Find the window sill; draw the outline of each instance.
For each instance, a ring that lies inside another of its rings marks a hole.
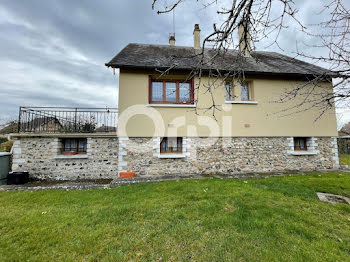
[[[153,107],[160,107],[177,108],[195,108],[196,106],[196,104],[149,104],[146,106]]]
[[[58,155],[53,158],[55,159],[87,159],[88,157],[88,155],[86,154],[78,154],[74,155]]]
[[[256,101],[225,101],[225,104],[258,104],[258,102]]]
[[[288,154],[297,156],[308,155],[316,155],[320,152],[318,151],[289,151]]]
[[[168,153],[170,154],[163,153],[165,154],[158,154],[158,158],[185,158],[186,156],[187,155],[183,153],[181,154],[174,154]]]

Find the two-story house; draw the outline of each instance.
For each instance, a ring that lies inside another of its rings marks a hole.
[[[211,63],[201,64],[199,78],[198,67],[201,58],[200,35],[199,25],[195,25],[193,47],[176,46],[174,36],[170,37],[168,45],[128,44],[106,66],[119,70],[118,133],[112,132],[68,132],[49,134],[21,133],[14,135],[16,139],[14,151],[14,169],[26,169],[37,177],[76,178],[117,177],[120,172],[131,171],[137,176],[148,175],[179,175],[207,173],[219,173],[226,174],[260,172],[280,172],[284,171],[329,169],[338,167],[337,130],[335,110],[330,110],[315,122],[320,112],[315,109],[309,109],[302,112],[283,116],[277,113],[300,102],[300,97],[285,103],[273,103],[285,91],[306,83],[320,75],[324,76],[323,81],[313,88],[333,91],[331,76],[327,77],[327,70],[317,66],[273,52],[254,52],[241,59],[236,51],[229,50],[223,55],[210,60],[214,50],[205,49],[204,56]],[[28,149],[39,143],[43,150],[51,151],[40,159],[26,156],[38,148]],[[223,77],[233,71],[245,72],[243,78]],[[221,76],[210,74],[214,71],[220,72]],[[73,154],[65,154],[66,146]],[[101,122],[97,121],[94,125],[99,126]],[[83,150],[79,152],[80,144]]]
[[[194,47],[175,46],[175,39],[171,37],[168,45],[129,44],[106,65],[120,70],[119,95],[119,123],[118,132],[122,157],[118,170],[134,170],[142,174],[171,174],[209,172],[225,173],[236,172],[263,172],[337,167],[338,163],[336,140],[337,132],[335,110],[330,110],[320,119],[315,121],[319,113],[317,110],[306,110],[302,113],[282,117],[279,113],[291,104],[272,103],[287,89],[291,89],[308,81],[318,75],[324,75],[327,70],[274,52],[254,52],[252,57],[247,56],[236,70],[244,70],[245,80],[237,82],[231,78],[221,79],[216,76],[209,79],[208,73],[210,69],[220,71],[223,76],[232,69],[237,58],[237,52],[230,50],[224,56],[213,60],[211,64],[200,66],[203,72],[200,80],[198,75],[191,78],[191,72],[197,68],[201,50],[198,24],[194,30]],[[330,78],[319,85],[332,92],[332,83]],[[220,109],[214,112],[215,120],[213,116],[213,103]],[[206,50],[205,56],[209,57],[214,51]],[[212,93],[208,92],[207,85],[212,85]]]

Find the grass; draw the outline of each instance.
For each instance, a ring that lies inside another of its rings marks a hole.
[[[340,164],[345,165],[349,165],[350,167],[350,154],[340,154],[339,156],[339,160]]]
[[[6,261],[188,261],[350,261],[350,206],[345,204],[331,204],[318,201],[315,192],[320,191],[350,196],[350,174],[310,174],[312,175],[277,177],[243,180],[212,179],[175,181],[132,185],[109,189],[72,191],[0,192],[0,260]]]

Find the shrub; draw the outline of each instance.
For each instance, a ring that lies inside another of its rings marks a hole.
[[[8,141],[8,139],[4,137],[0,137],[0,144],[1,144]]]
[[[13,141],[9,140],[11,141],[8,141],[3,143],[2,142],[0,147],[1,151],[6,152],[10,152],[13,145]]]

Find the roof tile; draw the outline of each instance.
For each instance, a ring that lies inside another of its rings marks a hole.
[[[294,75],[322,75],[327,74],[332,77],[331,71],[315,65],[290,57],[273,52],[258,51],[253,53],[251,57],[244,58],[243,62],[239,63],[238,51],[229,50],[223,55],[218,56],[209,63],[202,65],[202,69],[206,70],[213,69],[218,69],[224,71],[233,71],[239,68],[243,69],[245,73],[252,73]],[[138,44],[131,43],[119,52],[106,66],[121,68],[135,68],[152,69],[156,68],[163,69],[173,67],[179,70],[188,70],[195,69],[198,65],[200,58],[197,50],[191,47],[178,46],[160,45]],[[215,51],[211,49],[205,49],[205,61],[209,61],[212,56],[214,55]]]

